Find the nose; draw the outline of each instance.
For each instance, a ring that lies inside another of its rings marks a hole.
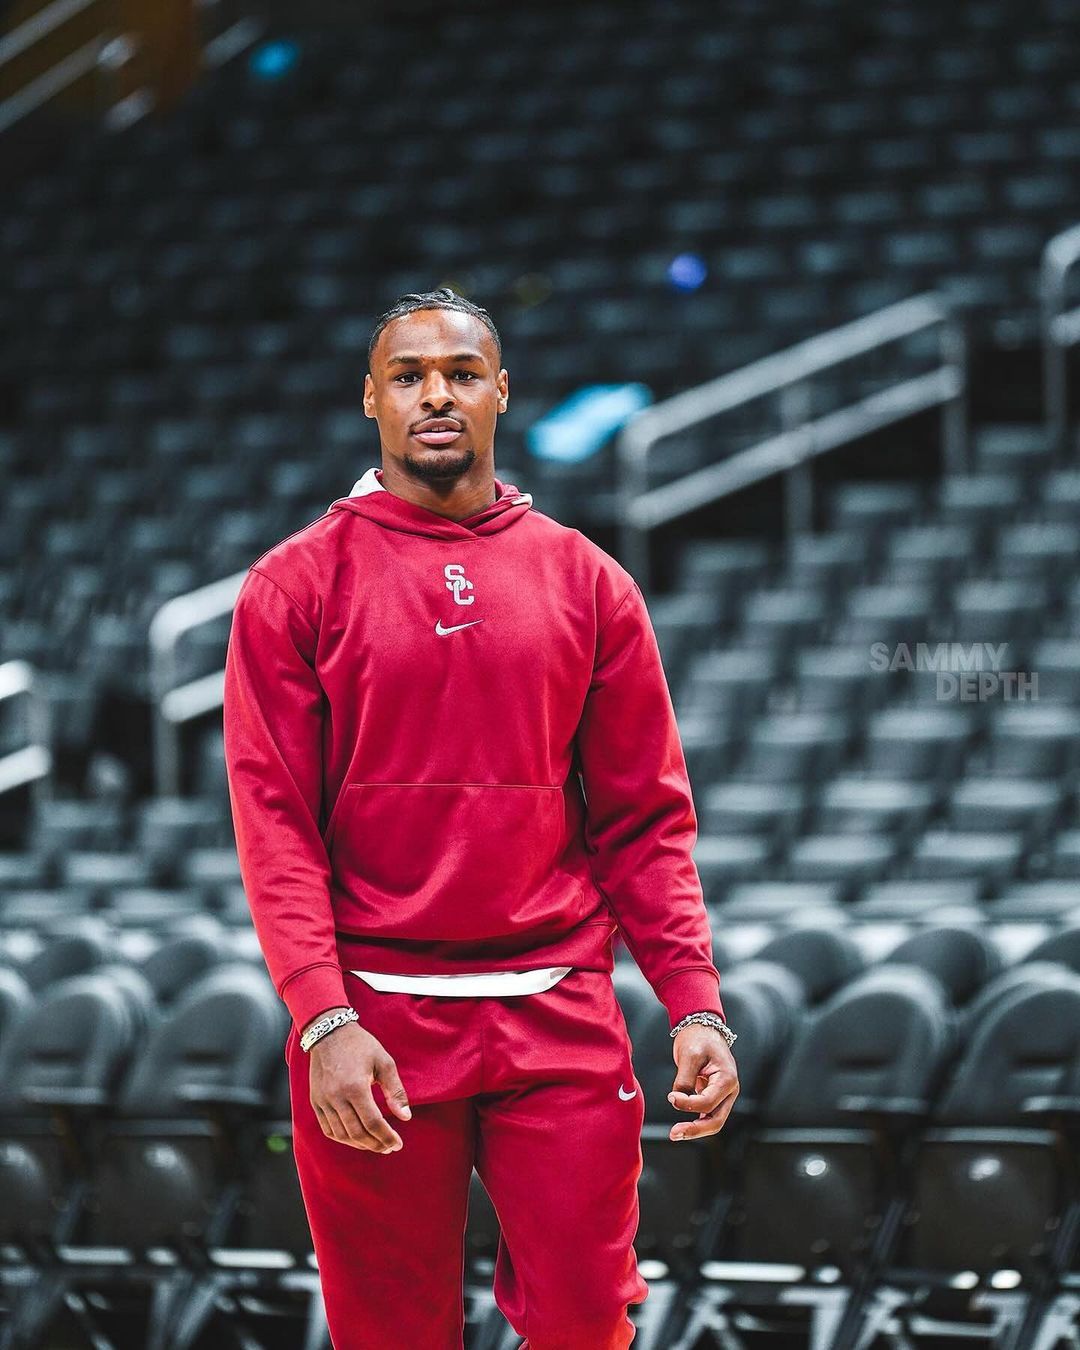
[[[441,412],[454,405],[455,400],[452,386],[442,373],[436,370],[428,371],[424,379],[421,391],[422,407],[433,412]]]

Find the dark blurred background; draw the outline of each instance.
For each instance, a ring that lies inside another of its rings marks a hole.
[[[697,1152],[666,1147],[670,1056],[660,1009],[621,945],[615,973],[649,1107],[638,1253],[654,1295],[635,1312],[641,1350],[801,1346],[842,1350],[987,1345],[1003,1350],[1057,1350],[1077,1343],[1080,1074],[1080,469],[1072,410],[1080,208],[1080,13],[1074,0],[674,0],[433,4],[189,0],[5,0],[0,12],[0,1347],[325,1347],[306,1227],[291,1162],[282,1006],[265,976],[237,868],[222,756],[221,674],[235,588],[259,553],[324,512],[380,455],[359,401],[373,320],[403,292],[448,285],[489,308],[502,334],[512,396],[496,440],[496,474],[621,558],[646,590],[680,723],[699,816],[698,860],[744,1089],[729,1127]],[[489,1295],[497,1223],[476,1180],[466,1258],[466,1344],[475,1350],[516,1346]]]

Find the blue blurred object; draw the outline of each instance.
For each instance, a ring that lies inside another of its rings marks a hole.
[[[299,55],[299,49],[294,42],[286,40],[276,40],[259,45],[249,58],[249,69],[256,77],[266,80],[279,79],[296,65]]]
[[[667,273],[669,281],[675,289],[683,291],[695,291],[703,285],[708,275],[708,270],[703,258],[691,253],[683,253],[675,257],[669,265]]]
[[[529,452],[537,458],[566,463],[581,462],[598,452],[609,438],[634,414],[654,402],[652,391],[642,383],[595,385],[583,387],[535,422],[526,433]]]

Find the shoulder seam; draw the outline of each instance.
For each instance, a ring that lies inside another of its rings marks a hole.
[[[254,560],[252,566],[262,561],[262,559],[282,545],[313,528],[325,520],[330,513],[329,508],[321,514],[313,518],[266,548]]]
[[[304,611],[300,604],[281,584],[255,564],[251,564],[249,572],[256,573],[264,578],[287,598],[307,624],[313,633],[317,633],[316,627]]]
[[[614,606],[612,610],[602,624],[597,634],[598,638],[602,635],[608,625],[628,598],[637,587],[636,581],[632,581],[630,585]]]

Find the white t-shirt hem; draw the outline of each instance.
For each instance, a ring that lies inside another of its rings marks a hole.
[[[510,996],[538,992],[551,987],[571,971],[570,965],[521,971],[504,971],[446,975],[404,975],[358,970],[349,971],[380,991],[407,992],[459,997],[486,996]]]

